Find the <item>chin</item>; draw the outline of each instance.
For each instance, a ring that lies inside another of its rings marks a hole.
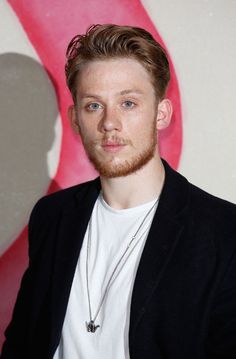
[[[142,154],[141,155],[136,157],[131,160],[130,161],[126,160],[121,163],[117,163],[109,162],[111,163],[99,161],[97,159],[91,158],[90,159],[91,163],[93,164],[95,168],[102,177],[109,178],[125,177],[132,174],[137,172],[143,168],[154,156],[154,151],[149,151]]]

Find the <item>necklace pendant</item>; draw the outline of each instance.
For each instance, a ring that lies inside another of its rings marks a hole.
[[[91,321],[88,323],[86,321],[86,327],[88,332],[95,333],[95,332],[100,326],[98,325],[96,326],[93,320],[89,320]]]

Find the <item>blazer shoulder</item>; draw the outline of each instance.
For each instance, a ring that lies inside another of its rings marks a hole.
[[[201,233],[202,236],[206,238],[212,239],[215,248],[218,248],[222,254],[226,251],[227,255],[230,257],[235,250],[236,252],[236,205],[226,200],[217,197],[189,183],[190,193],[189,210],[189,214],[192,224],[198,233]]]
[[[37,201],[32,210],[30,215],[29,224],[29,235],[33,228],[39,228],[42,224],[45,228],[45,223],[50,223],[52,219],[59,218],[60,214],[65,211],[71,208],[75,210],[79,201],[83,201],[84,196],[88,193],[94,192],[99,194],[100,183],[100,179],[96,177],[96,179],[83,183],[64,189],[58,191],[48,195],[44,196]]]
[[[198,187],[191,183],[189,183],[190,194],[190,198],[192,202],[192,205],[198,206],[202,210],[210,211],[214,214],[216,212],[224,213],[230,215],[235,216],[236,214],[236,204],[233,203],[226,200],[213,195]]]
[[[44,241],[49,239],[49,233],[58,226],[61,218],[67,211],[76,211],[79,201],[86,201],[89,199],[94,198],[98,195],[100,188],[100,181],[98,177],[94,180],[90,181],[61,190],[45,196],[38,200],[31,213],[29,221],[29,234],[28,238],[29,244],[29,255],[31,259],[41,246]]]
[[[84,195],[91,190],[95,190],[95,191],[99,192],[100,188],[100,181],[99,177],[95,179],[90,181],[89,181],[67,188],[58,191],[40,198],[35,205],[32,211],[33,216],[35,212],[42,212],[47,215],[50,215],[52,211],[54,215],[56,211],[59,212],[74,204],[76,200],[82,199]]]
[[[174,170],[164,161],[163,162],[165,167],[166,175],[165,181],[162,193],[160,198],[160,202],[165,209],[166,212],[176,216],[186,215],[186,213],[197,219],[198,218],[204,221],[208,221],[212,218],[213,220],[217,215],[223,214],[235,219],[236,211],[236,205],[225,200],[217,197],[207,192],[188,181],[182,174]]]

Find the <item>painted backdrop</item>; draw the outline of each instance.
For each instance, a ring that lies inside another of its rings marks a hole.
[[[236,76],[234,61],[236,53],[235,37],[236,33],[235,22],[236,6],[233,0],[223,4],[213,1],[196,1],[179,0],[177,9],[173,1],[169,0],[112,0],[60,0],[35,0],[31,1],[19,0],[0,0],[0,125],[0,199],[0,347],[3,339],[3,331],[10,317],[22,274],[27,264],[27,225],[29,214],[33,205],[39,197],[59,189],[94,178],[96,174],[85,156],[80,140],[71,131],[66,116],[66,111],[71,99],[65,84],[64,74],[65,50],[69,40],[76,34],[84,32],[89,25],[95,23],[113,23],[134,25],[146,28],[165,46],[170,56],[172,79],[168,93],[174,105],[175,110],[171,127],[161,134],[161,153],[173,167],[177,168],[191,180],[208,191],[232,201],[236,203],[236,170],[235,161],[236,107],[234,97],[234,87]]]

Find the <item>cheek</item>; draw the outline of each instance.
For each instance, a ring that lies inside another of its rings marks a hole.
[[[84,126],[83,124],[80,124],[80,135],[83,142],[84,143],[88,143],[90,140],[90,136],[91,138],[90,130],[86,127],[88,126]]]
[[[81,118],[78,122],[79,123],[80,131],[80,132],[82,136],[90,137],[96,133],[97,127],[96,122],[90,119],[85,119]]]
[[[145,113],[137,118],[133,126],[132,127],[131,133],[137,137],[141,138],[145,138],[147,136],[151,136],[149,135],[156,131],[156,121],[152,112],[148,113],[148,115],[145,111]]]

